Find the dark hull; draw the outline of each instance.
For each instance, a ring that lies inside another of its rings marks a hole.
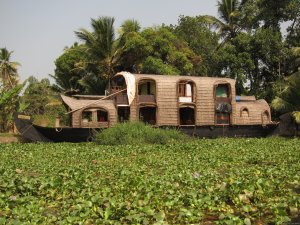
[[[15,114],[14,119],[16,127],[21,135],[26,139],[30,141],[37,142],[81,142],[92,141],[95,133],[96,133],[97,129],[89,128],[76,128],[66,127],[58,128],[48,127],[44,127],[33,124],[30,119],[24,119],[24,116]]]
[[[15,116],[15,123],[18,130],[23,137],[31,141],[38,142],[81,142],[92,141],[95,135],[101,129],[87,128],[78,128],[64,127],[60,128],[44,127],[32,124],[32,121],[20,118],[17,116]],[[256,125],[242,125],[220,126],[190,126],[168,127],[169,128],[175,128],[191,136],[203,138],[231,137],[264,137],[272,135],[278,124],[271,124],[266,126]],[[165,127],[160,128],[167,128],[167,126],[163,126]]]
[[[83,142],[92,141],[97,130],[92,128],[75,128],[67,127],[57,128],[45,127],[34,125],[33,125],[38,132],[39,132],[45,137],[54,142]]]
[[[210,126],[184,126],[178,127],[178,130],[182,131],[188,135],[196,137],[208,138],[227,137],[266,137],[270,135],[272,135],[273,131],[277,128],[277,124],[270,124],[266,126],[256,125],[238,125]]]

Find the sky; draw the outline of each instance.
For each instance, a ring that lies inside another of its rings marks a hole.
[[[140,22],[142,28],[151,27],[156,25],[167,24],[176,24],[180,15],[190,16],[203,15],[212,15],[217,16],[217,0],[111,0],[38,0],[0,0],[0,48],[6,47],[9,51],[13,51],[11,61],[16,61],[22,64],[18,70],[21,82],[32,75],[39,79],[46,78],[50,78],[47,74],[54,74],[55,65],[54,61],[63,53],[63,49],[67,46],[71,46],[75,41],[79,41],[73,32],[81,28],[85,28],[91,31],[90,24],[91,18],[97,18],[103,16],[110,16],[115,18],[115,30],[127,19],[134,19]]]

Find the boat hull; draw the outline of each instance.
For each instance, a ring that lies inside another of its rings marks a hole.
[[[93,141],[95,134],[100,129],[88,128],[81,128],[61,127],[59,128],[45,127],[34,125],[33,125],[38,132],[39,132],[45,137],[53,142],[75,142],[73,143],[80,142],[84,142]]]
[[[17,115],[15,117],[15,123],[18,130],[23,137],[31,141],[38,142],[82,142],[93,141],[94,137],[97,132],[101,132],[101,129],[89,128],[81,128],[61,127],[57,128],[40,126],[33,124],[30,119],[25,119],[21,116]],[[205,138],[230,137],[264,137],[272,135],[278,124],[270,124],[265,126],[257,125],[229,125],[219,126],[164,126],[159,128],[165,129],[170,128],[179,130],[186,134],[194,137]]]
[[[40,126],[33,124],[31,119],[27,116],[15,114],[14,119],[16,127],[21,135],[22,135],[24,139],[35,142],[81,142],[92,141],[94,137],[96,132],[101,129],[87,128],[81,128],[61,127],[57,128]]]
[[[266,137],[270,135],[272,135],[273,131],[277,128],[277,124],[270,124],[265,126],[257,125],[240,125],[208,126],[184,126],[178,127],[178,131],[179,130],[185,133],[190,136],[198,137],[203,138],[207,138],[228,137]]]

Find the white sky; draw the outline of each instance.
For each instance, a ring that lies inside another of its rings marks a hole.
[[[49,78],[48,74],[54,74],[54,62],[63,52],[64,47],[72,45],[77,40],[74,32],[80,28],[86,28],[90,30],[90,19],[102,16],[111,16],[115,18],[115,28],[117,29],[124,20],[129,19],[137,19],[143,28],[163,24],[176,24],[180,15],[190,16],[203,15],[217,15],[217,0],[112,0],[7,0],[0,0],[0,48],[6,47],[9,51],[13,51],[12,60],[22,64],[18,71],[22,82],[31,75],[40,78]]]

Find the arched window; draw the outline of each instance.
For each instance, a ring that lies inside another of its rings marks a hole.
[[[180,107],[179,109],[180,125],[195,125],[195,108],[192,106],[182,106],[184,107]]]
[[[232,110],[231,102],[230,85],[229,83],[220,83],[222,84],[217,84],[215,87],[215,123],[221,125],[229,125],[230,123],[230,118]]]
[[[245,118],[249,118],[249,110],[246,108],[242,108],[240,113],[240,117]]]
[[[118,75],[114,77],[113,77],[111,81],[111,88],[110,93],[114,93],[124,89],[126,88],[126,84],[125,79],[122,75]]]
[[[108,118],[108,113],[105,109],[99,108],[89,108],[83,110],[81,116],[81,127],[96,127],[94,128],[101,127],[108,127],[109,117]]]
[[[156,99],[156,84],[154,80],[144,79],[146,80],[142,79],[144,80],[139,81],[138,86],[138,99],[139,103],[143,102],[144,103],[154,103],[156,102],[155,97]]]
[[[195,98],[195,85],[193,81],[183,80],[178,83],[178,101],[183,103],[186,102],[194,102]]]

